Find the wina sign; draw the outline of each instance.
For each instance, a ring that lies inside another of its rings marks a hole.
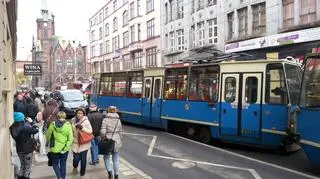
[[[40,64],[24,64],[24,75],[42,75],[42,68]]]

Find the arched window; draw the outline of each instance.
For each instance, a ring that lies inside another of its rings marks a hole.
[[[109,34],[109,26],[108,22],[105,26],[105,32],[106,34],[104,35],[108,36]]]
[[[124,11],[123,16],[123,26],[127,25],[128,23],[128,11]]]
[[[102,39],[102,35],[103,37],[102,32],[102,27],[100,27],[99,32],[99,39]]]
[[[116,16],[113,20],[113,31],[117,31],[118,29],[118,22]]]

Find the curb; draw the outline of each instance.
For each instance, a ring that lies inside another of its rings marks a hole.
[[[121,156],[120,158],[120,163],[124,164],[126,166],[135,172],[139,175],[144,179],[152,179],[152,177],[148,175],[138,168],[134,166],[123,158]]]

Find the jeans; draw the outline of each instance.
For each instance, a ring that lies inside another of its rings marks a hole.
[[[113,152],[112,155],[113,165],[114,169],[114,173],[115,175],[119,175],[119,153],[117,152]],[[112,170],[110,158],[110,155],[104,155],[104,158],[105,166],[108,172],[111,172]]]
[[[33,156],[33,152],[32,152],[28,154],[24,154],[18,153],[18,154],[20,161],[21,164],[19,173],[19,177],[24,177],[29,178],[31,172],[31,168]]]
[[[64,154],[57,153],[53,153],[51,154],[52,160],[52,165],[57,178],[60,178],[65,179],[66,177],[66,164],[68,156],[68,152]]]
[[[78,153],[74,153],[73,151],[73,166],[74,168],[78,168],[78,165],[81,160],[80,175],[80,176],[84,176],[85,174],[86,168],[87,158],[87,154],[88,150]]]
[[[99,150],[98,146],[99,142],[98,137],[95,137],[91,142],[92,146],[91,144],[91,148],[90,152],[91,150],[91,155],[92,163],[97,163],[95,162],[99,161]]]

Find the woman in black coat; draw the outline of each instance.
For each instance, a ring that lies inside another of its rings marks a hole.
[[[24,114],[20,112],[14,112],[14,122],[10,127],[10,131],[11,135],[15,141],[16,143],[16,150],[20,160],[21,165],[18,179],[29,179],[31,171],[32,160],[33,156],[33,152],[35,148],[33,140],[32,135],[37,133],[38,132],[38,128],[37,127],[32,125],[28,122],[24,120],[25,118]]]

